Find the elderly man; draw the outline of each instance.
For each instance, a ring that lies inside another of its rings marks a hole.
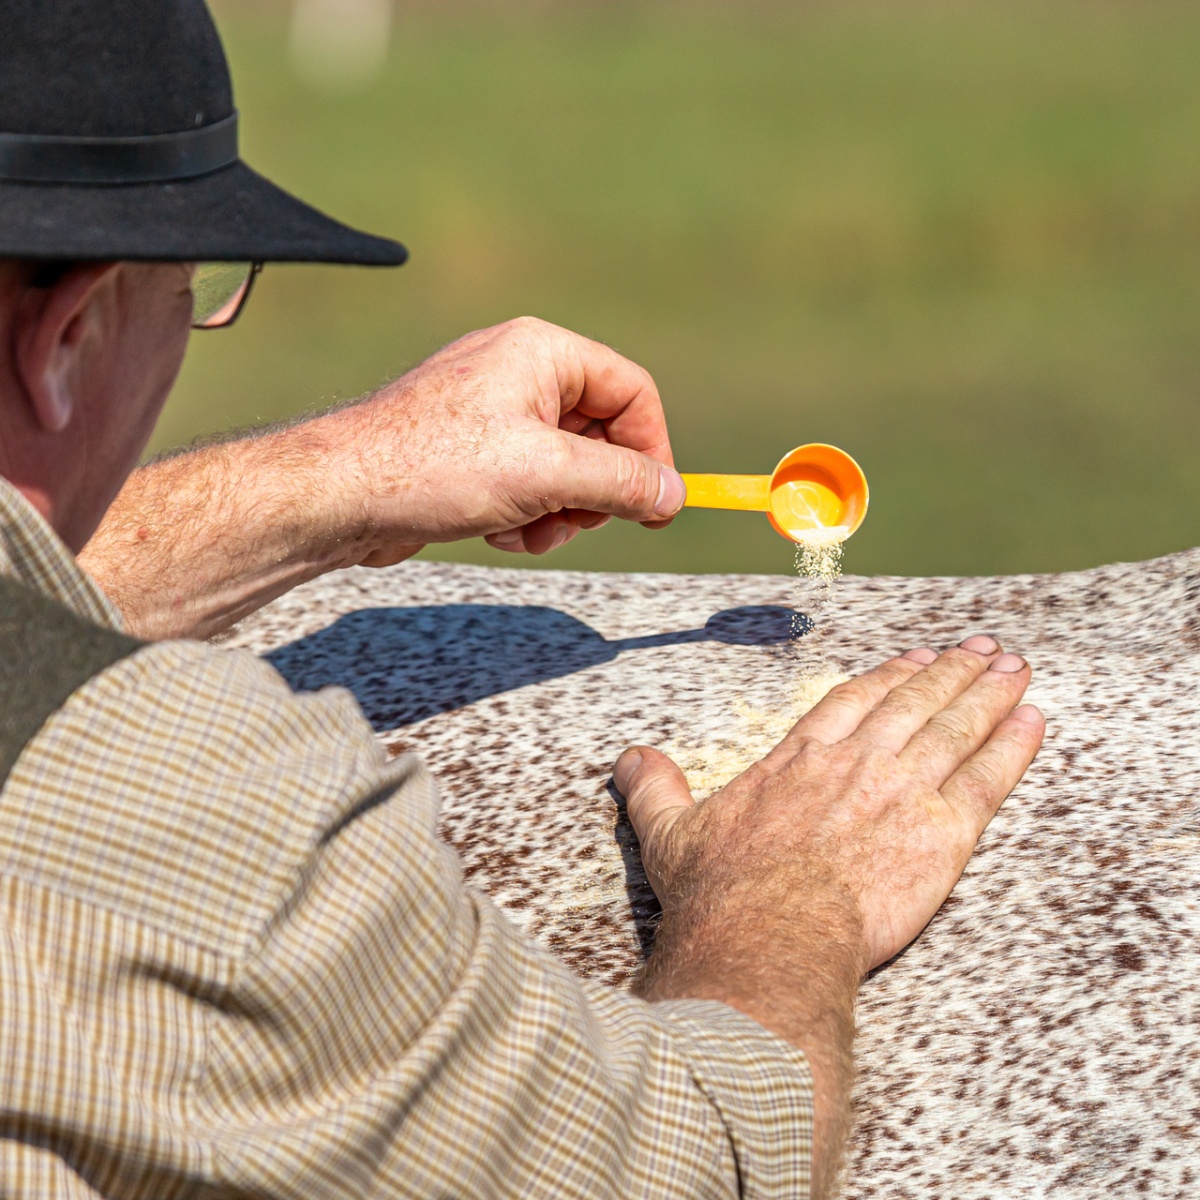
[[[221,46],[201,0],[7,0],[0,46],[0,1184],[4,1196],[797,1196],[830,1188],[846,1126],[855,991],[864,974],[910,942],[948,894],[982,829],[1039,749],[1044,722],[1022,699],[1028,665],[981,635],[943,653],[918,648],[835,690],[762,762],[701,806],[694,804],[676,767],[650,747],[628,751],[615,766],[665,918],[635,996],[577,979],[463,883],[452,852],[437,841],[435,781],[412,757],[388,761],[347,693],[294,696],[264,662],[178,637],[213,632],[300,580],[343,565],[398,563],[429,541],[484,535],[497,545],[540,552],[610,515],[659,525],[682,505],[658,397],[649,375],[602,346],[528,319],[468,336],[364,402],[289,429],[183,456],[131,475],[195,328],[227,324],[247,297],[257,261],[401,262],[400,246],[345,229],[275,189],[236,160],[236,121]]]

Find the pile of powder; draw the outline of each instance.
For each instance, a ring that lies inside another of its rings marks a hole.
[[[672,757],[682,770],[693,793],[699,799],[712,794],[771,751],[791,729],[832,687],[848,678],[845,674],[829,671],[825,673],[801,676],[785,703],[770,709],[757,709],[742,701],[735,701],[730,719],[725,727],[703,744],[677,743],[663,747],[664,751]]]

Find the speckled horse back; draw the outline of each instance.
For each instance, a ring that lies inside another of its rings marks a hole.
[[[1200,1197],[1200,700],[1200,550],[1149,562],[1060,575],[970,579],[844,578],[824,618],[820,654],[831,667],[853,674],[913,645],[950,645],[970,632],[992,632],[1035,665],[1031,695],[1049,718],[1048,740],[1031,771],[991,824],[957,889],[913,946],[866,982],[859,1003],[857,1118],[845,1195],[853,1198]],[[798,664],[779,644],[780,613],[791,606],[795,581],[783,576],[669,576],[507,571],[416,562],[383,571],[352,570],[300,588],[243,625],[227,642],[264,653],[297,688],[349,687],[390,750],[420,752],[442,782],[445,836],[459,849],[471,883],[489,892],[525,929],[581,972],[621,985],[641,962],[658,911],[610,784],[610,764],[629,742],[665,744],[727,732],[738,701],[764,709],[789,694]]]

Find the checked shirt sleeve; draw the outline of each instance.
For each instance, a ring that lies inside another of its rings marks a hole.
[[[807,1197],[811,1140],[811,1083],[804,1057],[746,1017],[715,1002],[648,1003],[580,978],[518,931],[489,900],[464,885],[456,856],[436,837],[437,789],[417,759],[387,761],[349,694],[335,690],[297,698],[259,659],[184,642],[146,647],[83,686],[42,730],[13,769],[0,812],[0,982],[7,1000],[5,1044],[17,1047],[4,1087],[10,1137],[0,1158],[0,1192],[26,1195],[353,1197]]]

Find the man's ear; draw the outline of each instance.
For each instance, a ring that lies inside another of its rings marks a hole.
[[[120,263],[86,263],[71,268],[54,284],[45,288],[28,286],[17,311],[14,330],[14,356],[17,373],[29,400],[33,419],[46,433],[59,433],[69,425],[77,403],[81,360],[90,327],[100,319],[99,295],[112,284]]]

